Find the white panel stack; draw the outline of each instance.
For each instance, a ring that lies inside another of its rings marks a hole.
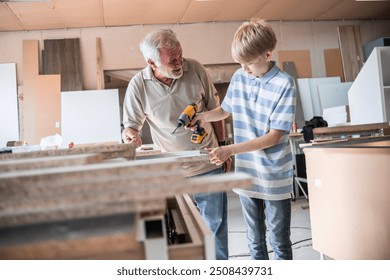
[[[5,63],[0,65],[0,147],[5,147],[7,142],[10,141],[19,140],[19,131],[18,108],[17,93],[16,70],[16,63]]]
[[[343,106],[339,106],[324,108],[323,113],[323,119],[327,121],[329,127],[330,126],[340,125],[344,125],[349,122],[350,122],[350,118],[349,107],[348,105],[341,105]]]
[[[297,79],[297,82],[301,99],[303,110],[305,120],[308,121],[314,117],[312,116],[322,116],[322,111],[318,89],[318,85],[324,84],[335,83],[340,83],[341,81],[340,77],[325,77],[323,78],[303,78]]]

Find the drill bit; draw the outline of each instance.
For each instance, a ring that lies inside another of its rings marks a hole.
[[[179,127],[178,125],[171,134],[173,135]]]

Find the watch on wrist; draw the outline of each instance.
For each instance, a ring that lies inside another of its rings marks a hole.
[[[226,141],[218,141],[218,146],[225,146],[226,145]]]

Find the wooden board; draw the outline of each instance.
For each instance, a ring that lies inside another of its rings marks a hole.
[[[104,74],[102,57],[101,42],[101,38],[99,37],[97,38],[96,39],[96,86],[97,84],[96,89],[100,90],[103,89],[104,89]]]
[[[335,49],[324,49],[324,56],[326,72],[326,76],[329,77],[340,77],[341,81],[343,82],[345,81],[343,67],[341,56],[341,52],[339,48]]]
[[[0,259],[86,259],[107,258],[113,254],[124,254],[123,258],[132,259],[142,259],[143,255],[142,244],[137,241],[135,231],[135,226],[136,214],[132,213],[121,214],[96,218],[91,218],[24,226],[6,229],[0,229]]]
[[[78,37],[73,39],[56,39],[44,40],[43,73],[48,74],[61,74],[61,91],[69,91],[82,90],[82,67],[80,51],[80,45]]]
[[[167,199],[176,197],[181,214],[180,220],[184,222],[183,227],[186,231],[186,242],[169,246],[166,256],[172,259],[202,259],[215,257],[214,244],[211,234],[189,196],[183,199],[178,194],[226,191],[238,186],[249,187],[253,184],[251,176],[243,173],[232,173],[189,178],[183,176],[182,165],[208,160],[207,154],[190,152],[180,152],[178,157],[124,161],[107,161],[99,163],[72,165],[65,164],[70,158],[64,160],[61,167],[48,167],[42,162],[51,161],[61,163],[55,156],[44,158],[40,157],[0,161],[4,164],[17,161],[28,163],[37,162],[36,168],[16,170],[0,174],[0,243],[0,259],[143,259],[147,256],[146,249],[151,247],[149,240],[140,239],[139,231],[135,232],[134,225],[141,226],[144,219],[155,213],[164,214],[167,208]],[[127,218],[136,213],[138,222]],[[127,143],[120,146],[129,146]]]
[[[285,51],[278,51],[278,66],[279,64],[281,68],[282,67],[284,62],[294,62],[296,69],[297,74],[297,78],[311,78],[312,76],[311,58],[309,50],[287,50]]]
[[[40,144],[36,142],[35,131],[36,95],[35,84],[35,79],[38,74],[39,76],[39,49],[38,40],[24,40],[23,43],[23,98],[20,103],[24,115],[20,117],[22,121],[21,135],[25,138],[19,139],[25,141],[31,145]]]
[[[338,26],[338,34],[341,53],[344,74],[345,82],[352,82],[354,81],[363,65],[363,50],[360,32],[360,28],[357,24],[356,26]]]
[[[32,259],[107,259],[112,260],[116,259],[139,260],[145,259],[145,244],[138,240],[139,221],[143,217],[138,213],[126,213],[94,218],[74,219],[74,220],[24,226],[4,229],[0,229],[0,259],[17,259],[21,260]],[[215,259],[214,241],[211,232],[201,217],[199,212],[188,195],[178,195],[172,198],[167,199],[166,204],[168,208],[176,211],[179,219],[183,222],[184,238],[182,242],[168,245],[168,259],[186,260]]]
[[[99,145],[84,145],[76,146],[70,149],[57,149],[45,150],[26,152],[18,152],[6,154],[0,154],[0,160],[13,159],[24,159],[40,157],[70,155],[88,153],[97,153],[102,154],[104,159],[124,158],[129,159],[135,159],[135,149],[133,145],[129,144],[101,144]]]
[[[48,136],[53,135],[60,132],[60,124],[61,120],[60,111],[60,81],[61,77],[58,75],[39,75],[39,48],[38,41],[34,40],[23,41],[23,69],[24,85],[23,89],[24,93],[22,103],[24,116],[22,116],[23,122],[23,131],[24,139],[19,139],[25,141],[30,145],[38,145],[41,139]]]
[[[53,156],[54,157],[43,157],[27,159],[5,160],[0,161],[0,173],[13,171],[20,170],[25,170],[43,168],[62,166],[68,166],[81,165],[100,162],[103,160],[103,156],[100,154],[83,154],[81,155]]]

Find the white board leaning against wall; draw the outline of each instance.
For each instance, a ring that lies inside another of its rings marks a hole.
[[[318,85],[323,84],[336,83],[340,83],[341,81],[340,77],[322,77],[320,78],[301,78],[297,79],[297,83],[302,104],[303,111],[305,120],[308,121],[315,116],[322,116],[322,111],[318,89]]]
[[[109,142],[121,142],[121,127],[119,101],[119,94],[117,89],[109,90],[94,90],[61,92],[61,120],[62,124],[61,129],[63,140],[62,146],[67,146],[71,141],[75,144],[87,144]]]
[[[19,140],[19,131],[18,108],[17,92],[16,71],[16,63],[0,63],[0,147],[5,147],[8,141]]]

